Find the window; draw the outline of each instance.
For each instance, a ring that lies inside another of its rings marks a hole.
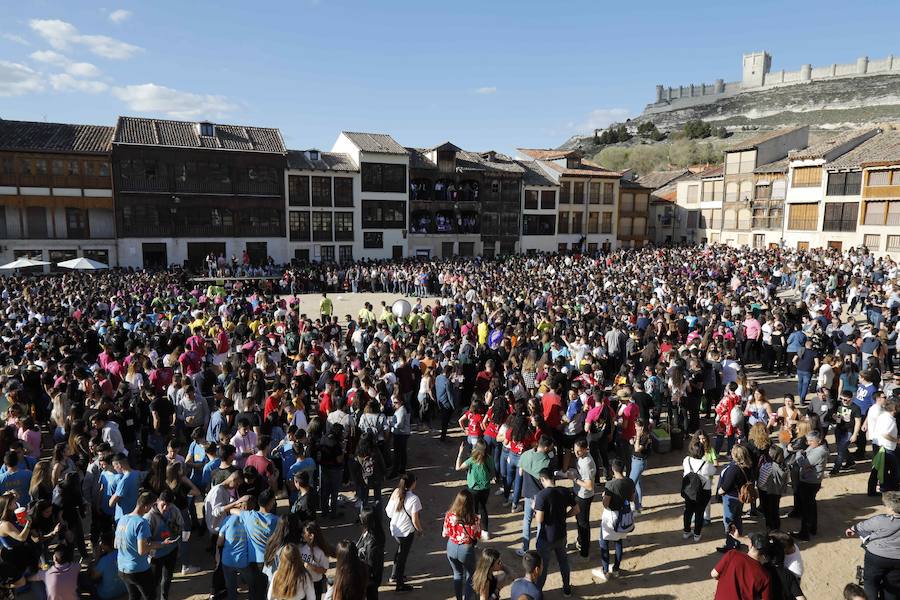
[[[641,238],[646,236],[646,230],[647,222],[646,217],[634,217],[632,225],[632,236]]]
[[[699,211],[694,210],[692,211],[688,211],[687,216],[687,229],[693,229],[697,228]]]
[[[739,184],[736,182],[729,182],[726,187],[725,196],[725,202],[736,202],[739,197]]]
[[[632,218],[628,217],[624,217],[619,219],[618,228],[618,236],[620,239],[630,237],[632,234],[632,228],[633,222]]]
[[[892,173],[892,181],[891,185],[895,186],[900,185],[900,170],[893,170]]]
[[[215,137],[215,128],[214,124],[207,122],[202,122],[198,125],[200,125],[200,136],[209,137]]]
[[[875,201],[866,203],[864,220],[864,224],[869,225],[891,225],[896,226],[900,225],[900,201]]]
[[[523,235],[554,235],[554,223],[555,219],[554,215],[547,215],[525,214],[523,217]]]
[[[560,182],[559,204],[570,204],[570,181]]]
[[[310,206],[310,180],[309,176],[293,175],[289,175],[288,181],[289,193],[289,206]]]
[[[686,204],[696,204],[699,200],[699,193],[700,185],[688,185],[686,195]]]
[[[612,205],[614,202],[614,183],[604,183],[604,187],[603,204],[608,205]]]
[[[383,232],[363,232],[363,242],[364,248],[373,248],[371,249],[379,248],[383,248]]]
[[[771,199],[777,200],[781,200],[785,199],[786,193],[786,180],[780,179],[773,182],[772,186]]]
[[[332,224],[332,214],[329,212],[312,212],[312,232],[314,241],[333,241]]]
[[[743,230],[747,230],[751,228],[751,212],[749,208],[743,208],[738,211],[738,229]]]
[[[860,171],[852,172],[829,173],[826,195],[858,195],[860,191],[862,175]]]
[[[707,202],[708,201],[722,201],[724,194],[724,180],[716,180],[714,181],[704,181],[703,184],[701,201]]]
[[[900,235],[888,235],[887,237],[885,250],[891,252],[896,252],[900,251]]]
[[[70,176],[75,176],[79,175],[79,161],[75,160],[69,160],[67,164],[67,174]]]
[[[331,177],[317,177],[313,176],[311,184],[312,200],[312,206],[325,207],[332,207],[331,181]]]
[[[858,203],[852,202],[845,203],[826,203],[825,207],[823,227],[823,231],[842,232],[852,232],[856,230],[858,215]],[[831,181],[829,181],[829,188],[831,185]]]
[[[361,166],[362,192],[380,192],[403,193],[407,191],[406,184],[406,166],[401,164],[388,164],[364,162]]]
[[[754,195],[754,199],[759,200],[767,200],[771,198],[772,188],[771,183],[767,182],[757,182]]]
[[[320,262],[334,262],[335,258],[334,250],[334,246],[320,246]]]
[[[880,235],[876,234],[865,234],[864,237],[864,241],[863,243],[866,248],[872,251],[878,251],[880,244]]]
[[[590,242],[592,243],[588,243],[588,247],[587,249],[589,254],[596,254],[596,253],[598,249],[598,243],[594,242]]]
[[[563,242],[559,243],[558,244],[558,252],[559,252],[563,253],[567,251],[567,243]]]
[[[725,154],[725,174],[735,174],[740,172],[740,152],[730,152]]]
[[[294,250],[294,258],[293,262],[303,264],[309,262],[309,256],[310,252],[308,248],[298,248]]]
[[[599,212],[590,212],[588,216],[588,234],[595,234],[599,233]]]
[[[619,209],[620,213],[630,213],[634,211],[634,193],[622,193],[621,196]]]
[[[739,197],[740,201],[749,202],[752,198],[753,184],[750,180],[745,180],[740,183],[739,193]]]
[[[403,229],[406,225],[406,203],[403,201],[386,201],[362,200],[362,224],[363,228],[397,229]]]
[[[583,213],[579,211],[573,213],[572,218],[572,222],[571,233],[576,234],[582,234],[583,232],[582,222],[583,218]]]
[[[34,161],[35,169],[35,175],[47,175],[48,171],[47,170],[47,161],[42,159],[38,159]]]
[[[555,191],[551,190],[543,190],[541,192],[540,199],[541,203],[540,208],[543,209],[554,209],[556,205]]]
[[[20,159],[20,174],[22,175],[29,176],[33,174],[33,161],[30,159]]]
[[[601,219],[601,226],[600,233],[605,234],[612,234],[612,220],[613,212],[603,212]]]
[[[735,229],[737,225],[737,211],[734,209],[726,209],[724,215],[724,220],[723,229]]]
[[[806,204],[793,204],[789,206],[788,230],[813,231],[817,229],[818,213],[818,205],[814,203]]]
[[[524,208],[527,210],[533,210],[538,208],[539,198],[539,192],[536,190],[526,190],[525,195]]]
[[[83,256],[86,258],[109,265],[109,251],[105,249],[83,249]]]
[[[0,164],[0,173],[7,176],[11,176],[15,174],[14,165],[14,160],[11,158],[3,158]]]
[[[590,204],[600,204],[602,196],[603,184],[602,182],[590,182],[590,196],[589,200]]]
[[[645,214],[648,212],[648,208],[649,198],[648,194],[640,193],[635,195],[635,203],[634,212],[641,214]]]
[[[873,171],[868,173],[868,186],[886,186],[891,184],[891,171],[884,171]]]
[[[52,160],[52,174],[55,176],[61,176],[64,174],[64,170],[65,166],[64,161],[60,160]]]
[[[353,179],[345,177],[335,177],[333,181],[334,189],[334,207],[354,207],[353,188]]]
[[[467,256],[469,257],[474,256],[474,242],[459,242],[459,256]]]
[[[291,241],[310,241],[310,212],[306,211],[289,211],[289,235]]]
[[[791,188],[812,187],[820,187],[822,179],[822,168],[817,166],[815,167],[802,167],[794,168],[792,174]]]
[[[349,263],[353,261],[353,245],[341,245],[339,248],[339,253],[338,257],[341,264]]]
[[[558,212],[558,217],[557,232],[560,234],[569,234],[569,212]]]
[[[353,212],[334,212],[334,225],[335,241],[351,241],[354,239],[353,224]]]
[[[30,206],[26,208],[26,225],[27,237],[33,239],[45,239],[48,237],[47,214],[45,207],[37,206]]]
[[[756,150],[750,150],[748,151],[741,152],[740,159],[740,173],[744,174],[753,172],[755,167],[756,155]]]
[[[66,208],[67,237],[70,239],[86,239],[90,237],[89,229],[88,212],[86,209],[76,208]]]
[[[586,200],[584,192],[585,190],[585,183],[581,181],[573,181],[573,187],[572,202],[576,204],[581,204]]]

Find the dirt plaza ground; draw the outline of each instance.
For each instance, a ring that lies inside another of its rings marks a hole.
[[[603,584],[593,583],[590,570],[599,565],[599,549],[596,540],[601,508],[595,501],[591,513],[593,543],[589,559],[582,558],[572,549],[575,539],[574,521],[569,525],[570,559],[574,597],[589,599],[643,598],[660,600],[713,598],[716,583],[708,575],[721,556],[716,550],[723,540],[721,504],[712,505],[713,524],[704,530],[702,542],[683,541],[681,535],[682,501],[679,495],[683,450],[652,455],[642,478],[645,510],[637,517],[635,530],[626,541],[622,577]],[[450,567],[445,554],[446,542],[441,536],[441,520],[455,493],[465,484],[465,477],[451,470],[462,435],[457,430],[452,441],[440,443],[430,431],[415,431],[409,445],[409,463],[419,479],[417,491],[424,505],[425,534],[415,541],[407,570],[415,591],[399,594],[384,584],[379,597],[435,600],[453,598]],[[842,537],[847,526],[880,510],[880,500],[864,495],[870,462],[857,462],[856,471],[825,479],[819,496],[819,534],[810,542],[800,543],[806,571],[801,584],[807,599],[838,598],[845,584],[854,580],[855,568],[862,563],[863,553],[858,540]],[[521,569],[515,550],[520,546],[522,513],[512,514],[501,506],[503,498],[492,495],[489,503],[491,540],[481,544],[500,550],[504,561],[519,577]],[[213,557],[205,552],[206,538],[191,538],[190,561],[204,568],[199,574],[174,579],[172,598],[206,599],[208,593]],[[366,300],[372,303],[379,315],[381,299],[389,305],[399,297],[388,294],[332,294],[336,315],[355,314]],[[330,542],[359,537],[352,506],[346,505],[343,519],[321,521]],[[778,409],[784,393],[795,391],[795,382],[752,375],[763,384]],[[562,598],[559,569],[553,562],[544,592],[547,599]],[[301,312],[317,316],[320,294],[300,297]],[[761,519],[750,517],[744,519],[747,532],[764,530]],[[385,566],[388,574],[396,544],[388,540]],[[786,531],[799,529],[799,522],[791,518],[781,525]],[[782,499],[782,514],[789,509],[793,499],[789,495]],[[286,500],[279,501],[279,511],[286,511]],[[704,427],[711,432],[711,422],[704,421]],[[392,491],[385,487],[385,497]]]

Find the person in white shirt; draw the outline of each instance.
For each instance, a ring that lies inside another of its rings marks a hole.
[[[711,497],[711,488],[712,478],[717,472],[715,464],[707,460],[705,449],[699,438],[695,435],[689,444],[688,453],[683,462],[683,478],[695,473],[703,486],[692,496],[686,489],[682,491],[685,505],[683,516],[683,540],[692,537],[694,541],[700,541],[704,518],[704,514]],[[694,523],[692,532],[691,525],[692,518]]]
[[[391,533],[398,545],[395,555],[392,579],[396,582],[396,591],[409,591],[414,589],[405,582],[405,567],[416,533],[422,534],[423,530],[420,519],[422,504],[420,499],[414,492],[416,485],[416,476],[411,473],[406,473],[401,476],[397,487],[392,494],[386,506],[386,513],[390,520],[390,527]]]
[[[900,473],[900,462],[896,456],[898,437],[898,430],[896,415],[899,406],[895,398],[885,400],[882,391],[875,394],[876,404],[883,403],[883,410],[874,423],[875,437],[878,446],[884,450],[883,456],[884,460],[882,487],[882,491],[896,490]],[[867,492],[869,496],[877,495],[876,487],[878,478],[878,469],[873,469],[869,479]],[[868,426],[873,427],[870,421]],[[872,418],[869,414],[867,420]]]

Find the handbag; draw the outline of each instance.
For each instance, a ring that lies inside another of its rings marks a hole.
[[[635,526],[634,514],[629,501],[625,499],[622,509],[618,511],[614,527],[614,531],[618,533],[630,533],[634,530]]]

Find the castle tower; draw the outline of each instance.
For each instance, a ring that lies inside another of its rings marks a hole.
[[[765,76],[769,73],[771,66],[771,57],[766,51],[747,53],[743,55],[742,88],[749,88],[759,87],[763,85],[765,81]]]

